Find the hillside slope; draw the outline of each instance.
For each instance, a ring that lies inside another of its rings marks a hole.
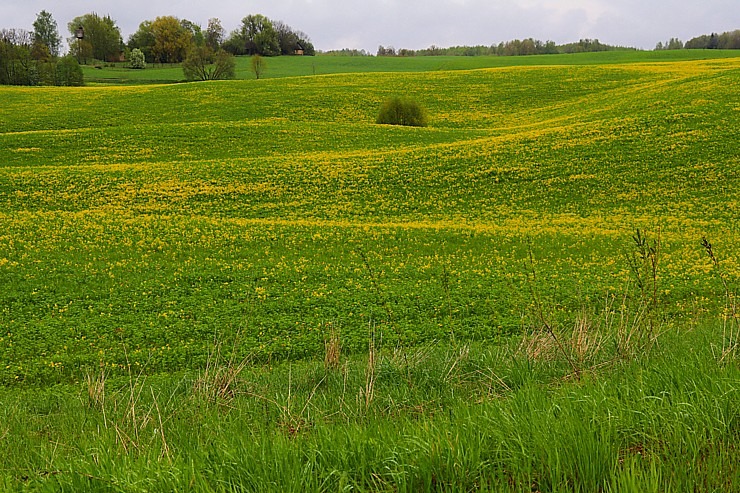
[[[136,87],[42,88],[0,88],[0,281],[7,287],[0,295],[1,356],[0,382],[78,379],[83,369],[103,364],[122,369],[128,359],[156,371],[203,365],[214,332],[243,333],[243,352],[265,357],[305,357],[322,351],[326,324],[340,327],[347,350],[366,347],[368,327],[375,327],[389,341],[415,342],[449,337],[486,338],[518,330],[530,300],[527,276],[529,255],[535,259],[538,285],[556,320],[567,320],[580,310],[597,308],[607,293],[635,292],[630,267],[624,258],[637,227],[661,244],[660,295],[666,321],[695,315],[697,303],[713,312],[721,303],[721,288],[699,243],[703,235],[714,243],[729,277],[740,278],[739,127],[740,58],[718,60],[630,65],[526,67],[426,73],[364,74]],[[420,129],[374,125],[379,103],[395,94],[412,95],[430,111],[430,127]]]

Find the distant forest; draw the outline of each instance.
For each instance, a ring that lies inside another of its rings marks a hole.
[[[552,41],[542,41],[530,38],[522,40],[518,39],[500,43],[496,45],[456,46],[444,48],[433,45],[426,49],[414,50],[380,45],[375,56],[395,56],[402,57],[425,56],[511,56],[578,53],[591,52],[637,50],[637,48],[610,45],[602,43],[597,39],[582,39],[577,42],[559,45]],[[696,37],[684,43],[677,38],[673,38],[666,42],[659,42],[655,49],[660,50],[695,49],[740,49],[740,29],[722,34],[713,33]],[[343,49],[323,52],[318,53],[324,55],[353,56],[373,56],[365,50]]]
[[[665,43],[659,42],[656,46],[655,50],[691,49],[740,49],[740,29],[720,34],[713,33],[709,35],[704,35],[693,38],[683,44],[678,38],[673,38]]]

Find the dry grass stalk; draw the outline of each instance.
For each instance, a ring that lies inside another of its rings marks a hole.
[[[245,358],[237,363],[235,354],[239,338],[237,333],[229,359],[224,361],[222,355],[222,343],[215,334],[213,348],[209,353],[205,370],[198,377],[193,385],[196,394],[204,396],[209,400],[223,404],[230,402],[238,392],[238,383],[240,375],[250,362],[250,358]]]
[[[375,332],[372,331],[369,338],[368,351],[368,359],[366,371],[366,384],[364,390],[365,409],[369,409],[374,397],[374,390],[376,378],[377,357],[377,353],[375,341]]]
[[[719,259],[716,256],[711,243],[703,236],[702,244],[713,265],[716,272],[722,283],[725,294],[725,302],[726,306],[723,318],[723,346],[720,359],[720,363],[729,357],[735,358],[740,347],[740,317],[738,316],[737,299],[737,295],[730,288],[725,274],[720,265]]]
[[[454,357],[449,369],[445,376],[445,381],[449,383],[457,373],[456,370],[461,362],[466,360],[469,358],[470,348],[470,344],[465,344],[459,348],[458,352]]]
[[[529,331],[524,334],[517,350],[519,353],[523,353],[530,361],[552,361],[557,358],[558,346],[555,340],[548,331],[542,329]]]
[[[166,440],[164,430],[164,424],[157,399],[152,388],[150,388],[154,405],[156,409],[159,427],[155,432],[159,432],[162,444],[162,452],[161,456],[164,458],[170,459],[170,449]]]
[[[574,329],[571,335],[570,346],[571,351],[574,356],[579,362],[579,366],[583,366],[586,362],[595,360],[601,350],[604,338],[598,328],[593,326],[592,322],[585,312],[576,320]]]
[[[339,368],[341,356],[341,345],[339,332],[331,324],[330,329],[329,338],[324,341],[325,351],[324,365],[326,369],[335,370]]]
[[[106,380],[104,367],[101,366],[100,375],[93,375],[89,373],[86,376],[87,391],[90,405],[95,408],[104,411],[105,397],[105,384]]]

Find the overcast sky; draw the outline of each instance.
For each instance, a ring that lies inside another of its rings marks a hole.
[[[166,15],[187,19],[205,27],[209,18],[218,17],[228,32],[236,28],[244,16],[258,13],[285,23],[308,34],[318,50],[347,48],[364,49],[374,54],[379,45],[420,50],[433,44],[443,47],[458,45],[489,45],[517,38],[522,39],[530,37],[544,41],[552,40],[559,44],[586,38],[597,38],[603,43],[651,49],[659,42],[675,36],[684,41],[699,35],[740,29],[740,0],[407,0],[213,0],[209,1],[175,0],[0,0],[0,28],[21,28],[30,30],[38,12],[48,10],[57,22],[61,36],[68,37],[67,24],[74,17],[91,12],[112,17],[121,29],[124,41],[137,29],[140,22]]]

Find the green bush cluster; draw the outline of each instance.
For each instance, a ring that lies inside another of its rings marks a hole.
[[[394,97],[385,101],[381,107],[376,123],[380,124],[401,125],[408,126],[425,127],[427,124],[427,117],[426,112],[422,106],[415,101],[406,98]]]
[[[84,82],[82,69],[75,58],[71,56],[62,57],[55,60],[35,60],[28,58],[14,59],[10,57],[3,57],[2,49],[0,49],[0,85],[20,85],[37,86],[41,85],[62,86],[82,86]]]

